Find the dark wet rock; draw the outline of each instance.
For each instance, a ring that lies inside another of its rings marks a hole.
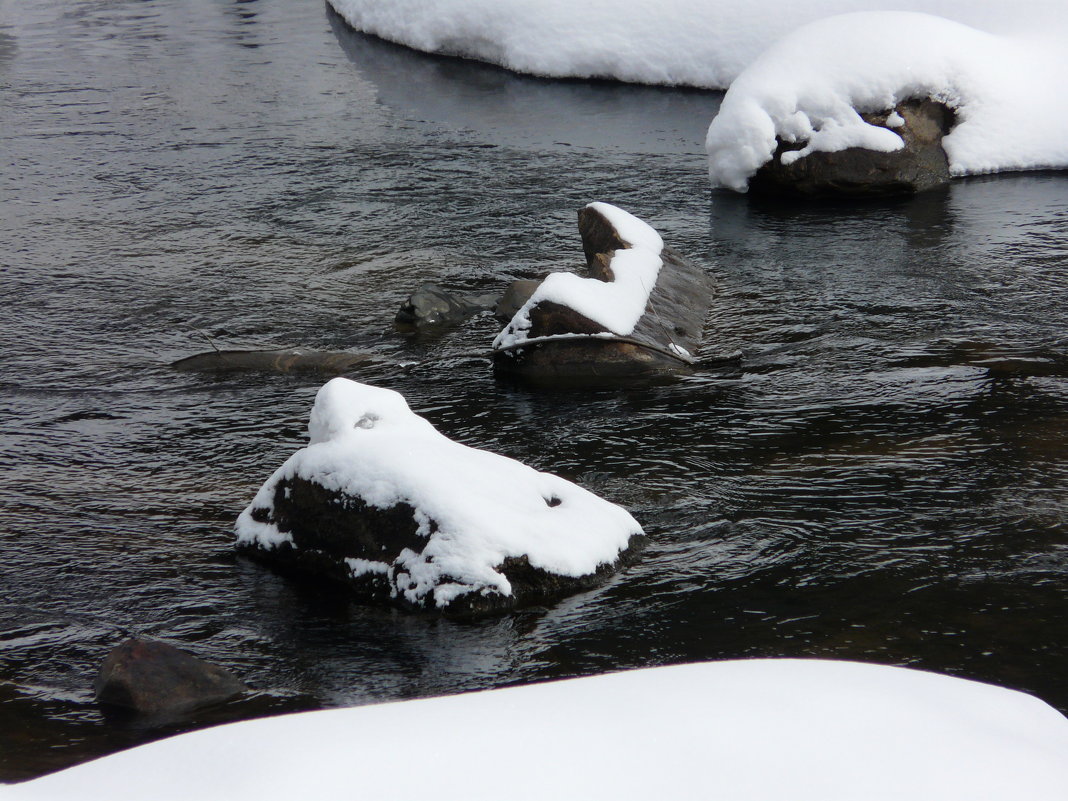
[[[643,534],[633,534],[627,547],[613,560],[602,563],[594,572],[580,576],[565,576],[532,566],[527,557],[507,557],[494,568],[508,579],[512,589],[511,596],[496,592],[465,592],[439,611],[434,590],[414,603],[396,591],[407,568],[402,556],[406,550],[418,554],[427,544],[427,537],[420,534],[415,508],[403,502],[384,509],[369,505],[360,499],[297,477],[280,481],[275,488],[272,509],[254,509],[251,516],[259,522],[272,524],[291,536],[292,541],[268,548],[258,543],[239,543],[238,552],[292,577],[318,582],[325,580],[348,590],[357,601],[392,605],[411,611],[438,611],[451,618],[503,613],[522,606],[551,601],[601,584],[621,568],[635,562],[646,541]],[[364,560],[382,565],[382,570],[354,571],[350,560]],[[431,520],[429,530],[436,531],[439,525]]]
[[[498,302],[494,310],[494,316],[503,322],[509,321],[529,299],[533,293],[541,283],[541,279],[518,279],[509,284],[504,294]]]
[[[348,352],[319,351],[305,348],[292,348],[276,350],[216,350],[198,354],[175,361],[170,365],[178,370],[200,372],[238,372],[313,373],[323,375],[341,374],[372,361],[372,357],[367,354]]]
[[[431,325],[443,325],[459,322],[481,311],[493,309],[499,300],[498,296],[491,294],[472,295],[455,293],[433,284],[424,284],[417,289],[405,302],[397,313],[395,322],[402,327],[415,327]]]
[[[941,139],[953,128],[955,117],[953,110],[941,103],[927,99],[905,101],[891,111],[861,115],[865,122],[892,130],[904,139],[905,146],[897,151],[883,152],[860,148],[850,148],[836,152],[814,152],[787,165],[781,162],[782,153],[803,148],[804,142],[790,143],[780,140],[774,157],[760,169],[750,181],[749,190],[753,195],[817,197],[853,196],[884,196],[916,193],[946,185],[950,178],[948,161]],[[905,121],[897,127],[888,126],[887,119],[895,112]]]
[[[233,699],[247,690],[246,686],[230,672],[167,644],[145,639],[130,639],[113,649],[103,663],[95,683],[96,698],[100,703],[133,711],[139,714],[153,716],[179,714]]]
[[[609,384],[635,379],[679,374],[690,370],[703,339],[705,318],[711,301],[713,284],[705,272],[666,245],[660,253],[662,264],[654,286],[650,290],[645,312],[627,336],[613,335],[605,326],[569,307],[553,301],[541,301],[528,309],[529,325],[522,340],[494,350],[494,367],[498,373],[522,379],[527,383],[552,387]],[[605,282],[614,281],[612,261],[616,251],[630,247],[608,219],[592,205],[579,210],[578,224],[589,277]]]

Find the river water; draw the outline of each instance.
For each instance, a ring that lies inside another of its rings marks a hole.
[[[1024,689],[1068,711],[1068,334],[1068,175],[1039,173],[971,179],[915,200],[861,205],[779,206],[709,192],[701,141],[721,95],[594,83],[537,81],[474,64],[420,55],[351,33],[319,0],[34,0],[0,0],[0,95],[3,209],[0,266],[0,781],[20,780],[176,731],[239,717],[439,694],[684,661],[765,656],[833,657],[914,666]],[[259,374],[212,376],[175,372],[167,363],[211,346],[299,346],[367,351],[375,360],[351,377],[396,389],[447,435],[562,475],[631,510],[651,537],[642,561],[596,591],[478,624],[441,621],[355,606],[332,594],[308,590],[232,554],[232,521],[272,470],[305,441],[304,426],[320,376]],[[717,281],[703,358],[737,357],[669,385],[538,394],[494,380],[485,349],[500,325],[486,315],[437,333],[406,337],[393,328],[394,311],[422,281],[480,293],[581,262],[574,212],[592,199],[612,202],[647,220]],[[238,704],[154,729],[103,716],[93,701],[92,677],[109,649],[131,633],[163,639],[237,672],[260,692]]]

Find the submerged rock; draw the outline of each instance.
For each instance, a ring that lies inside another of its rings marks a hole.
[[[165,643],[143,639],[130,639],[113,649],[103,663],[95,683],[96,698],[100,703],[132,710],[138,714],[155,716],[179,714],[233,699],[247,690],[246,686],[230,672]]]
[[[292,348],[276,350],[217,350],[198,354],[170,363],[173,368],[184,371],[219,372],[261,371],[283,373],[296,373],[303,372],[323,374],[343,373],[373,360],[368,354],[349,352],[318,351],[305,348]]]
[[[537,384],[592,383],[683,372],[690,368],[703,337],[704,321],[711,299],[712,283],[704,272],[664,245],[660,235],[643,221],[607,203],[592,203],[579,211],[579,228],[590,278],[555,272],[539,284],[494,342],[494,369]]]
[[[778,138],[775,156],[762,166],[750,180],[749,191],[757,195],[824,197],[865,195],[881,196],[914,193],[946,185],[950,178],[948,158],[942,146],[942,138],[953,128],[955,113],[944,104],[927,99],[905,101],[891,111],[860,115],[869,124],[891,130],[902,138],[905,146],[900,150],[885,152],[856,147],[833,152],[817,151],[792,160],[790,153],[804,148],[805,142],[788,142]]]
[[[309,418],[310,445],[294,455],[267,481],[236,522],[238,550],[281,569],[346,585],[357,599],[456,615],[503,611],[595,586],[634,557],[644,539],[641,527],[626,511],[559,477],[537,471],[508,458],[451,441],[410,410],[400,394],[338,378],[321,388]]]
[[[442,325],[459,322],[478,312],[493,309],[498,301],[498,296],[493,294],[471,295],[454,293],[434,284],[423,284],[402,305],[395,318],[397,325],[403,327],[416,327],[428,325]]]

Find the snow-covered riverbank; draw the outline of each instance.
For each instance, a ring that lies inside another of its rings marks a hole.
[[[857,663],[814,660],[743,660],[665,667],[456,696],[307,713],[231,724],[151,744],[7,790],[10,801],[38,799],[277,800],[346,798],[478,801],[568,799],[710,799],[766,801],[993,800],[1061,801],[1068,779],[1068,719],[1034,697],[992,686],[914,670]]]

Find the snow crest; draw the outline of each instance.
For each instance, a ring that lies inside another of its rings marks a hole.
[[[859,113],[887,111],[903,100],[930,97],[954,108],[958,124],[942,141],[954,175],[1068,166],[1068,108],[1059,89],[1068,82],[1068,12],[1049,18],[1044,31],[1002,37],[928,14],[901,12],[865,12],[832,17],[804,26],[769,48],[746,69],[731,86],[706,136],[712,185],[746,192],[750,177],[775,154],[777,136],[788,142],[806,142],[805,149],[783,154],[793,160],[815,151],[833,152],[856,146],[884,152],[899,149],[903,142],[893,130],[866,124]]]
[[[804,24],[832,15],[861,11],[886,10],[925,11],[997,33],[1010,33],[1024,26],[1041,29],[1033,20],[1064,13],[1064,0],[840,0],[633,0],[586,0],[580,4],[564,0],[328,0],[333,8],[355,29],[420,50],[482,60],[520,72],[550,77],[605,78],[648,84],[679,85],[718,89],[726,88],[752,60],[777,39]]]
[[[420,553],[405,549],[392,565],[365,559],[346,560],[353,575],[393,573],[394,593],[417,605],[431,594],[440,608],[466,592],[511,594],[511,584],[496,568],[508,557],[527,557],[531,565],[559,575],[578,577],[594,573],[601,565],[614,562],[642,529],[629,513],[570,482],[493,453],[464,446],[440,434],[429,422],[412,412],[401,394],[336,377],[319,390],[309,421],[310,445],[291,456],[266,482],[236,522],[238,543],[270,549],[293,540],[288,533],[254,518],[253,511],[273,513],[276,488],[282,480],[300,478],[383,510],[404,502],[414,507],[419,534],[428,538]]]

